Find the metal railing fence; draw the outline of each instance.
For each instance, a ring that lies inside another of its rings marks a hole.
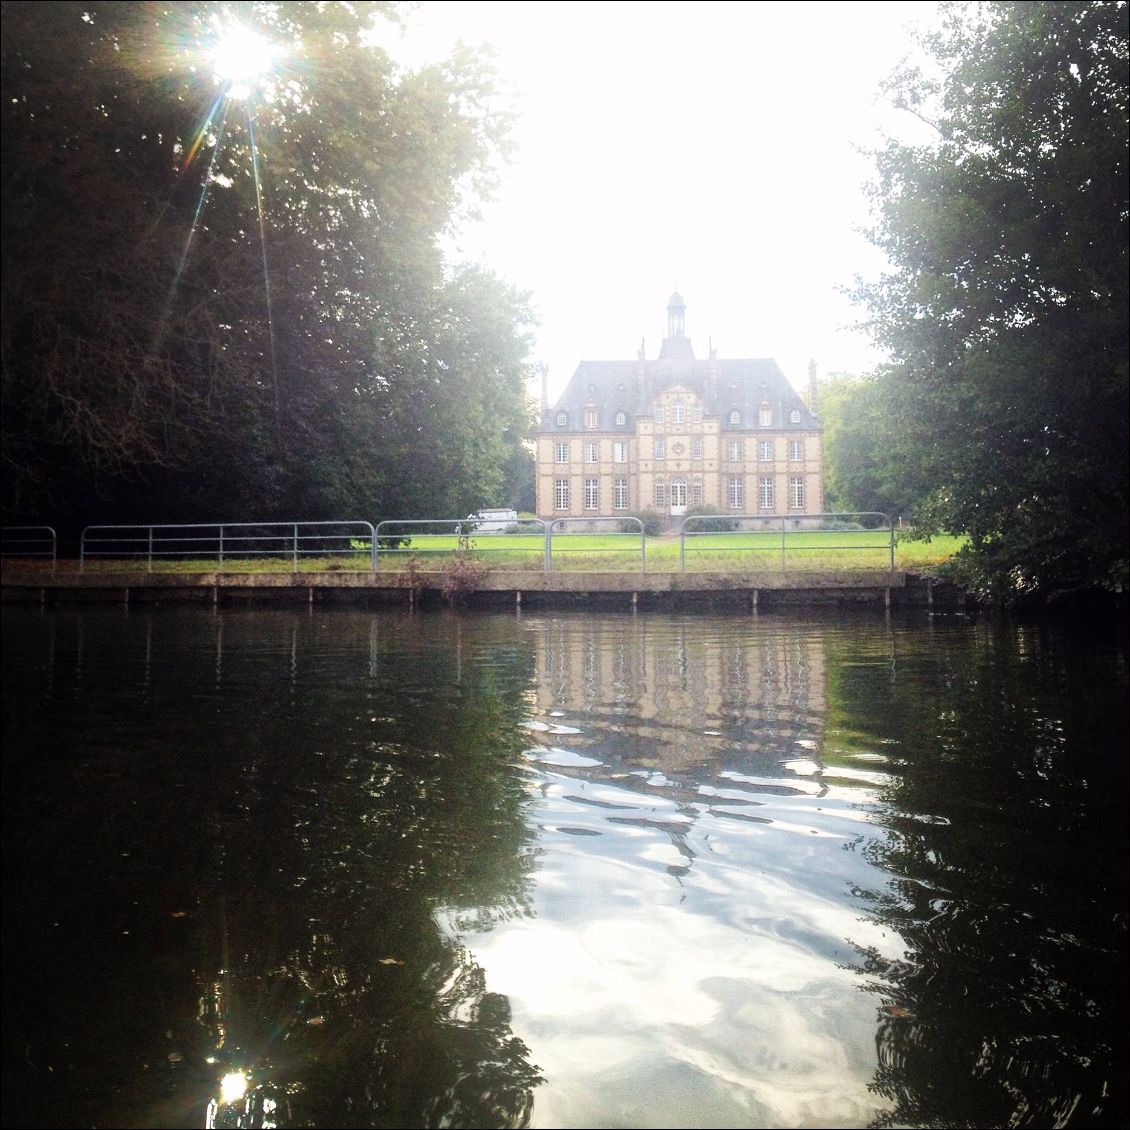
[[[679,571],[687,571],[686,558],[689,538],[693,553],[707,554],[712,553],[741,554],[773,553],[779,558],[781,570],[787,569],[790,555],[794,557],[872,550],[882,552],[891,570],[895,568],[895,528],[889,515],[877,512],[852,512],[793,515],[697,515],[685,518],[680,527]]]
[[[217,562],[217,571],[224,571],[225,564],[254,560],[290,561],[292,572],[298,572],[303,559],[367,556],[369,570],[375,571],[377,562],[374,527],[367,521],[265,522],[87,526],[80,537],[80,569],[97,560],[134,564],[144,561],[149,572],[155,563],[195,560]]]
[[[472,518],[462,519],[408,519],[382,520],[375,528],[374,558],[411,558],[425,559],[436,556],[450,556],[461,551],[481,555],[506,556],[511,562],[520,564],[536,560],[542,570],[550,569],[547,525],[540,518],[520,519],[507,523],[504,529],[482,529],[483,522]]]
[[[646,571],[646,536],[644,524],[638,517],[559,518],[548,523],[546,542],[546,569],[553,570],[555,557],[584,554],[593,568],[614,563],[627,553],[634,560],[638,552],[638,567],[641,572]],[[568,539],[578,539],[573,546],[568,545]],[[594,544],[593,537],[598,537],[599,541]]]
[[[57,561],[58,538],[55,530],[48,526],[0,526],[0,557],[8,558],[35,559],[50,558],[53,569]]]

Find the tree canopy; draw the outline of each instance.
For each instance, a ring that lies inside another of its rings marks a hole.
[[[491,171],[505,151],[508,121],[496,104],[488,64],[461,48],[446,61],[415,70],[401,69],[379,45],[373,29],[400,16],[393,4],[3,3],[2,87],[4,506],[6,518],[163,521],[462,514],[505,493],[504,468],[528,435],[526,300],[484,268],[448,266],[440,242],[489,189]],[[220,72],[214,51],[236,25],[274,47],[273,66],[251,79]]]
[[[968,579],[1006,599],[1059,589],[1125,586],[1127,573],[1128,330],[1127,5],[1091,1],[945,5],[942,25],[923,39],[927,62],[903,67],[887,84],[892,98],[932,128],[932,140],[920,145],[891,139],[875,155],[873,242],[886,253],[892,266],[879,280],[858,287],[876,340],[889,350],[894,364],[876,376],[905,440],[892,452],[895,470],[914,482],[923,474],[934,488],[917,515],[922,529],[969,533]]]

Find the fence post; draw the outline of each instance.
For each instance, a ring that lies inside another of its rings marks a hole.
[[[298,572],[298,526],[296,522],[293,527],[293,571],[296,575]]]
[[[153,526],[147,526],[147,571],[152,573],[153,553]]]
[[[378,552],[375,528],[370,523],[369,527],[371,540],[371,571],[376,574],[378,565]]]
[[[787,571],[786,553],[787,520],[786,516],[781,516],[781,562],[782,572]]]
[[[223,573],[224,557],[224,523],[219,524],[219,541],[218,558],[219,572]]]
[[[545,550],[544,567],[547,572],[552,571],[552,530],[554,519],[550,519],[545,528]]]
[[[890,569],[893,574],[895,567],[895,530],[892,517],[888,516],[890,559]]]

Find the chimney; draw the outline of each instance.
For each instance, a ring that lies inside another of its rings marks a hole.
[[[544,420],[548,411],[548,365],[544,362],[539,365],[541,380],[540,403],[540,416]]]
[[[810,412],[814,415],[818,415],[817,367],[814,359],[809,361],[808,374],[808,407]]]

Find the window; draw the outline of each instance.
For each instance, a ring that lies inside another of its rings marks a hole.
[[[568,510],[570,505],[570,484],[568,479],[556,479],[554,482],[554,491],[555,509],[560,510]]]
[[[558,427],[566,427],[568,424],[568,413],[564,411],[559,411],[556,416],[556,423]]]
[[[587,405],[584,411],[584,426],[586,430],[593,430],[597,428],[598,418],[597,408],[593,405]]]
[[[685,507],[687,499],[687,484],[685,479],[681,478],[676,478],[671,482],[670,499],[671,507]]]
[[[789,419],[790,423],[797,424],[801,422],[801,410],[793,408],[789,414]]]
[[[654,493],[655,505],[658,509],[665,509],[667,505],[667,490],[664,482],[661,480],[655,483]]]
[[[696,507],[704,505],[705,498],[704,493],[704,486],[702,480],[696,480],[692,483],[691,494],[692,505]]]
[[[555,463],[568,463],[570,460],[570,445],[567,443],[557,443],[555,446]]]
[[[626,463],[628,460],[628,444],[624,441],[618,441],[613,443],[613,461],[617,463]]]
[[[769,402],[761,402],[758,408],[757,418],[759,427],[768,427],[772,425],[772,411]]]
[[[628,480],[624,478],[619,478],[614,480],[613,487],[613,508],[619,510],[623,510],[628,508]]]
[[[759,480],[759,506],[761,510],[772,510],[774,506],[774,484],[772,476],[762,476]]]
[[[692,437],[691,448],[692,459],[699,460],[703,459],[703,441],[701,437]]]
[[[685,406],[683,400],[677,399],[671,403],[671,423],[677,425],[683,424],[685,419]]]
[[[804,460],[805,456],[803,439],[789,440],[788,451],[788,457],[790,461],[799,462]]]
[[[702,423],[703,414],[702,409],[702,405],[699,403],[693,403],[691,410],[691,422],[697,424]]]
[[[758,459],[762,462],[771,462],[773,459],[773,440],[762,440],[758,442]]]
[[[742,478],[739,476],[730,476],[727,485],[727,494],[728,504],[731,509],[740,510],[744,507],[744,487]]]
[[[615,422],[617,427],[622,427],[626,426],[627,420],[626,414],[622,409],[616,413]]]
[[[803,511],[805,507],[805,485],[803,476],[791,476],[789,480],[790,500],[790,508],[794,510],[799,510]]]
[[[732,409],[729,413],[728,421],[732,425],[740,425],[741,421],[741,413],[736,409]]]
[[[586,478],[584,481],[584,510],[595,510],[599,509],[599,479],[595,478]]]
[[[665,440],[662,438],[656,438],[654,441],[654,458],[657,460],[661,460],[665,459]]]
[[[656,404],[654,407],[653,415],[654,423],[659,424],[664,423],[665,419],[665,413],[663,405]]]
[[[584,461],[587,463],[597,463],[599,460],[599,445],[593,442],[589,442],[584,445]]]
[[[744,457],[743,444],[741,440],[730,440],[728,443],[728,457],[730,461],[736,462],[741,461]]]

